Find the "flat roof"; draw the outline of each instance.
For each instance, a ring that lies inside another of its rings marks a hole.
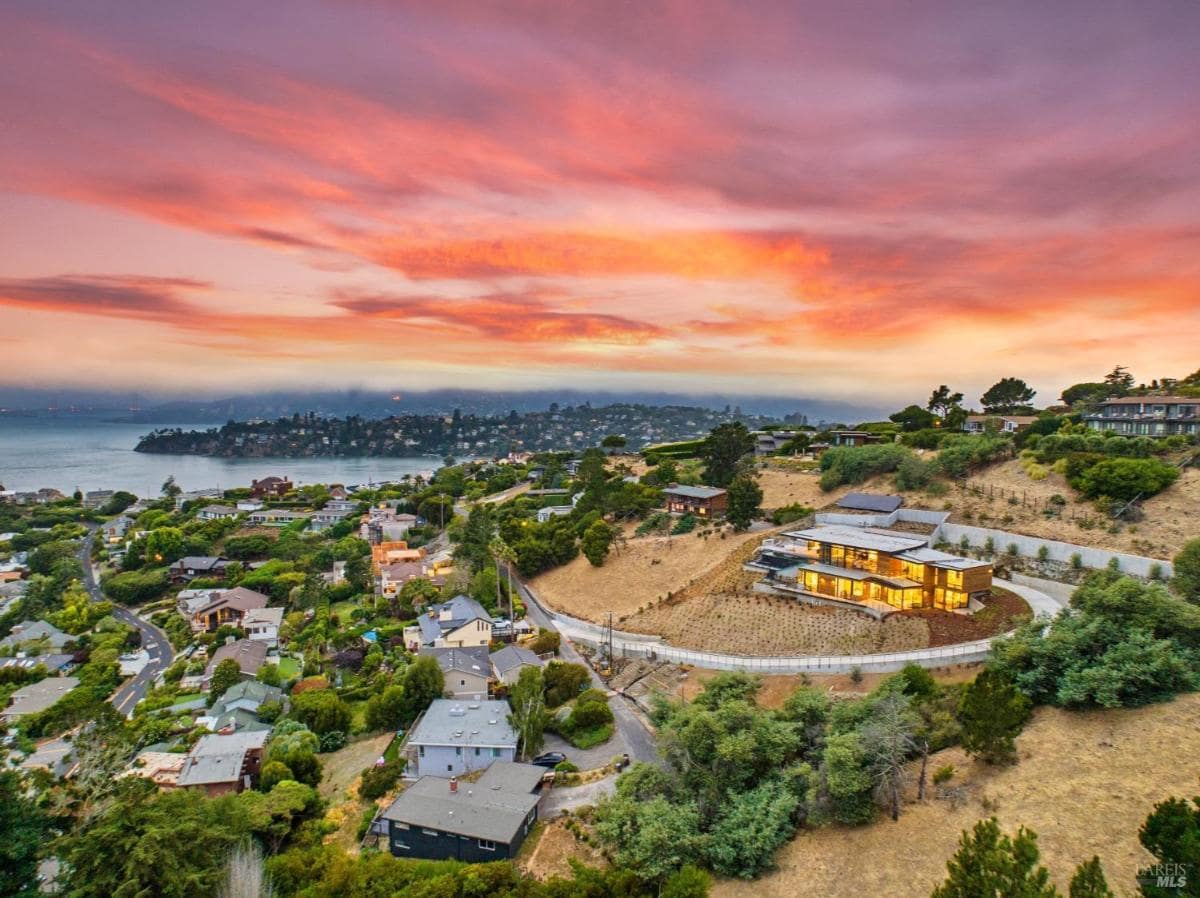
[[[840,507],[861,510],[884,512],[891,512],[898,508],[903,502],[903,498],[896,495],[877,494],[857,492],[850,492],[835,502]]]
[[[516,747],[517,735],[506,719],[511,712],[508,701],[496,700],[467,701],[444,699],[435,699],[410,735],[408,743],[419,745]]]
[[[846,525],[829,525],[803,530],[785,532],[785,536],[797,539],[840,545],[855,548],[880,551],[888,553],[897,553],[926,546],[928,539],[894,531],[854,527]]]
[[[725,494],[726,490],[719,488],[711,487],[689,486],[673,486],[664,489],[662,493],[690,498],[705,499],[713,498],[720,495]]]

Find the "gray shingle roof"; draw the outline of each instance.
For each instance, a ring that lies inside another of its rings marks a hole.
[[[429,655],[436,658],[442,670],[447,673],[455,671],[480,675],[486,678],[489,672],[489,664],[488,651],[486,646],[470,647],[436,648],[426,647],[421,650],[420,654]]]
[[[516,747],[517,735],[507,721],[511,709],[506,701],[494,700],[468,701],[435,699],[409,737],[409,744],[416,745]]]
[[[228,735],[205,735],[198,741],[189,754],[178,779],[179,786],[201,785],[234,782],[240,777],[246,753],[251,750],[262,749],[270,735],[267,731],[246,731]]]
[[[485,786],[483,777],[478,783],[459,782],[455,793],[450,791],[449,780],[436,777],[423,777],[398,796],[383,814],[383,819],[505,844],[513,842],[529,814],[537,805],[540,797],[529,789],[521,789],[522,781],[531,778],[532,774],[499,778],[490,786]],[[545,771],[534,767],[538,783]],[[527,767],[531,765],[505,765],[515,767]]]
[[[514,646],[507,646],[490,655],[490,660],[498,675],[503,675],[508,672],[523,665],[532,665],[541,666],[541,661],[536,654],[525,648]]]
[[[11,697],[11,704],[0,711],[0,715],[12,717],[39,712],[50,707],[80,683],[78,678],[67,676],[63,677],[50,677],[16,690]]]

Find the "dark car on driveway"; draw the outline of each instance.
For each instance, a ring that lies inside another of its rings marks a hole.
[[[531,762],[533,765],[540,766],[550,769],[554,768],[560,763],[566,760],[566,756],[564,753],[555,751],[542,754],[534,758]]]

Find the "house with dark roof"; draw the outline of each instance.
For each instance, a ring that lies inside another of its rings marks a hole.
[[[506,701],[484,700],[476,702],[436,698],[411,731],[406,746],[408,757],[406,771],[417,775],[456,776],[485,769],[496,761],[514,761],[519,737],[508,721],[511,710]]]
[[[230,562],[225,557],[203,556],[186,556],[173,563],[169,568],[171,579],[176,582],[181,582],[201,577],[209,577],[222,578],[226,568]]]
[[[673,485],[662,490],[666,503],[666,508],[669,513],[682,515],[687,514],[710,518],[723,515],[727,508],[727,491],[721,488],[701,486]]]
[[[423,646],[439,648],[448,647],[488,646],[492,637],[492,618],[477,601],[465,595],[459,595],[446,602],[429,606],[418,618],[415,626],[406,627],[403,633],[404,642],[410,651],[416,652]]]
[[[253,480],[250,488],[251,496],[255,498],[280,498],[293,490],[293,483],[286,477],[272,475],[259,480]]]
[[[219,647],[211,656],[206,667],[204,677],[205,686],[210,681],[217,666],[224,660],[231,659],[236,661],[244,678],[253,679],[265,662],[268,650],[266,643],[247,639],[239,639],[227,643]]]
[[[245,680],[229,688],[196,722],[215,733],[230,733],[238,731],[272,730],[272,725],[258,720],[259,709],[268,702],[284,702],[284,697],[281,688],[260,683],[256,680]]]
[[[197,518],[201,520],[219,520],[236,518],[240,513],[236,507],[227,505],[217,504],[211,504],[201,509],[197,514]]]
[[[545,770],[531,765],[497,761],[473,783],[425,775],[401,793],[376,821],[388,840],[389,851],[396,857],[457,860],[476,863],[514,858],[537,819]]]
[[[516,683],[520,675],[521,670],[526,667],[535,667],[540,668],[542,664],[541,660],[534,652],[519,646],[509,645],[491,654],[490,658],[493,674],[497,680],[510,686]]]
[[[744,567],[768,574],[755,588],[782,595],[791,595],[818,603],[850,606],[880,618],[896,610],[931,608],[950,610],[968,609],[971,600],[986,596],[991,588],[992,566],[989,562],[957,556],[929,547],[929,537],[912,533],[837,525],[787,532],[764,541],[755,558]]]
[[[837,506],[845,509],[885,513],[889,513],[897,509],[903,504],[902,496],[854,492],[850,492],[836,502]]]
[[[432,648],[434,647],[421,647],[420,654],[435,657],[443,673],[445,691],[451,698],[463,701],[471,700],[478,701],[488,698],[488,685],[490,666],[487,646]]]

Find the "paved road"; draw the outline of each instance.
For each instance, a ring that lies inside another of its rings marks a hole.
[[[589,805],[595,805],[600,798],[615,793],[616,774],[581,786],[567,787],[556,786],[549,792],[538,814],[544,819],[552,818],[566,811]]]
[[[560,647],[560,654],[565,661],[581,664],[588,670],[595,687],[608,693],[618,735],[624,743],[624,748],[614,745],[611,750],[612,755],[626,751],[632,760],[650,763],[661,763],[654,736],[627,698],[610,690],[596,672],[578,652],[565,634]],[[526,607],[527,615],[534,624],[545,629],[559,630],[558,624],[542,606],[514,571],[514,581],[518,586],[518,591]]]
[[[131,610],[123,606],[114,604],[113,616],[122,622],[136,628],[142,636],[142,647],[148,652],[149,660],[143,670],[116,690],[110,699],[115,708],[127,717],[132,715],[133,709],[152,685],[155,679],[173,660],[174,652],[166,635],[163,631],[139,617]],[[93,601],[103,601],[104,597],[97,583],[91,561],[91,550],[95,531],[89,531],[78,553],[84,572],[84,585]]]

